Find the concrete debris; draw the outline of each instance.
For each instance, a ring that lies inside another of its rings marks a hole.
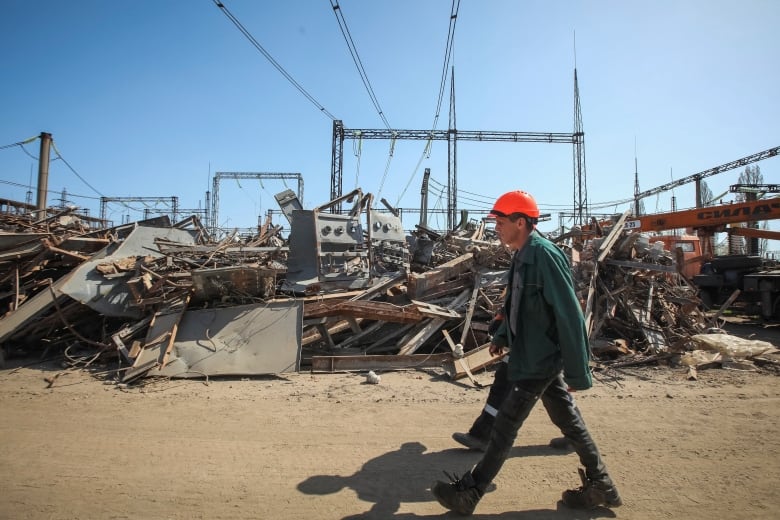
[[[367,383],[379,384],[378,371],[425,367],[441,369],[453,379],[467,378],[476,386],[482,386],[473,375],[499,360],[489,354],[490,324],[501,304],[511,257],[485,221],[466,221],[444,235],[419,225],[408,236],[396,211],[373,209],[373,196],[358,190],[312,210],[304,210],[290,190],[276,196],[292,229],[284,239],[281,227],[266,221],[252,238],[238,238],[235,233],[219,240],[210,237],[196,216],[172,224],[166,217],[98,230],[69,210],[36,221],[31,214],[0,214],[0,363],[11,356],[63,357],[74,367],[99,359],[116,366],[112,377],[124,385],[147,377],[251,376],[309,370],[313,372],[368,371]],[[581,234],[562,235],[555,240],[571,258],[573,279],[585,313],[595,370],[649,363],[680,364],[695,369],[726,361],[745,363],[770,351],[753,343],[744,346],[730,338],[707,348],[719,322],[704,311],[696,291],[676,265],[674,255],[625,230],[620,220],[603,236],[584,241]],[[347,201],[353,206],[343,214],[328,211]]]

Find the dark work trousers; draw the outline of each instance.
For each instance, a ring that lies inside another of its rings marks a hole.
[[[589,479],[611,486],[612,483],[598,450],[569,392],[561,374],[547,379],[513,381],[510,392],[499,409],[487,448],[482,458],[471,471],[471,477],[482,494],[498,473],[509,454],[520,428],[540,398],[551,420],[571,442]]]
[[[512,387],[512,382],[508,380],[508,362],[502,361],[497,364],[494,376],[494,380],[490,388],[486,403],[481,413],[474,422],[469,431],[469,434],[480,439],[488,440],[497,414],[505,399]]]

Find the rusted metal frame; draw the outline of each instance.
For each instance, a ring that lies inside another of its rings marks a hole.
[[[452,359],[449,353],[441,354],[382,355],[338,356],[313,356],[311,360],[311,372],[327,372],[377,370],[395,370],[425,368],[435,368],[440,367]]]
[[[48,239],[42,239],[42,243],[47,250],[53,253],[57,253],[65,256],[73,258],[82,262],[87,260],[91,257],[82,255],[57,247],[51,243]]]
[[[23,267],[20,268],[20,271],[28,274],[33,272],[36,268],[41,267],[46,264],[47,258],[49,256],[49,252],[45,249],[39,252],[36,256],[29,260],[24,263]],[[4,276],[0,278],[0,283],[5,283],[9,281],[14,275],[11,271]]]

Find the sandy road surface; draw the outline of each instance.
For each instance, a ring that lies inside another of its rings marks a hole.
[[[56,367],[39,364],[0,372],[0,519],[111,519],[450,518],[429,494],[430,485],[446,471],[462,473],[478,460],[478,454],[457,448],[449,435],[467,428],[482,405],[488,391],[449,381],[435,371],[384,372],[380,385],[368,385],[360,374],[297,374],[288,377],[201,381],[162,381],[124,390],[79,371],[60,376],[50,389],[45,381]],[[780,505],[780,377],[715,369],[701,372],[698,381],[687,381],[683,370],[643,368],[621,373],[619,378],[601,377],[593,389],[577,394],[578,402],[626,503],[616,510],[600,509],[586,513],[569,510],[558,502],[562,490],[578,485],[576,456],[554,451],[545,445],[557,433],[540,406],[532,413],[492,491],[480,503],[473,519],[550,519],[617,518],[651,520],[670,519],[777,519]],[[490,383],[492,373],[478,374],[481,382]]]

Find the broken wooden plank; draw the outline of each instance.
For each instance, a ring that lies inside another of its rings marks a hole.
[[[724,302],[713,316],[712,319],[716,320],[722,315],[724,311],[730,307],[737,298],[742,291],[739,289],[735,289],[726,301]]]
[[[432,317],[434,318],[439,317],[447,319],[458,319],[462,317],[461,314],[453,310],[430,303],[416,300],[412,300],[412,303],[421,314],[427,317]]]
[[[448,344],[452,351],[453,358],[457,360],[461,367],[466,373],[473,385],[481,388],[483,386],[477,382],[472,373],[468,364],[464,358],[464,354],[462,350],[462,343],[460,346],[460,352],[458,352],[457,346],[453,341],[450,336],[446,329],[441,331],[442,332]]]
[[[624,261],[611,259],[607,259],[603,262],[608,265],[612,265],[629,268],[671,273],[677,273],[677,266],[673,265],[668,265],[654,264],[636,261]]]
[[[428,292],[435,289],[443,283],[457,277],[463,273],[472,270],[475,264],[472,253],[467,253],[454,259],[444,263],[431,270],[421,274],[411,273],[408,277],[407,287],[409,298],[420,299],[426,296]]]
[[[459,343],[464,344],[467,337],[474,311],[478,294],[480,289],[482,278],[478,274],[475,278],[473,291],[469,303],[465,321]]]
[[[647,319],[644,312],[633,303],[629,308],[633,315],[640,329],[647,341],[649,349],[655,354],[659,354],[663,352],[667,349],[666,341],[661,328]]]
[[[167,365],[169,357],[175,341],[179,325],[183,316],[186,311],[191,295],[189,292],[186,296],[178,309],[177,307],[175,318],[171,328],[170,335],[162,352],[162,358],[160,362],[161,369]]]
[[[334,321],[329,324],[327,318],[307,319],[303,321],[303,330],[312,327],[318,329],[307,334],[302,341],[302,346],[308,345],[316,342],[322,340],[328,341],[328,336],[345,331],[352,328],[352,323],[346,319]],[[325,335],[321,332],[319,325],[324,325]],[[354,320],[358,324],[364,320],[358,318]],[[335,346],[331,337],[330,343]]]
[[[471,287],[473,283],[473,277],[471,273],[463,273],[456,279],[436,284],[436,285],[428,288],[423,295],[414,296],[415,299],[420,299],[433,300],[448,296],[467,288]]]
[[[356,333],[350,336],[346,339],[337,345],[336,344],[336,348],[345,348],[351,345],[376,332],[380,328],[386,324],[384,322],[378,321],[363,330]]]
[[[593,271],[591,276],[584,315],[587,335],[588,339],[592,336],[594,315],[594,303],[596,287],[596,281],[598,277],[599,265],[604,260],[611,250],[620,235],[623,231],[623,227],[630,210],[626,210],[613,226],[609,234],[599,247],[596,256],[596,260]]]
[[[14,311],[8,314],[0,320],[0,344],[22,332],[23,329],[36,321],[35,319],[38,318],[53,307],[58,302],[67,300],[67,296],[62,293],[61,288],[69,281],[70,273],[59,279],[50,286],[50,290],[42,290],[21,305]]]
[[[315,303],[306,305],[305,315],[306,319],[313,318],[335,316],[346,316],[359,317],[367,319],[401,323],[414,323],[420,321],[425,317],[415,305],[399,306],[386,302],[378,302],[357,300],[336,303]]]
[[[444,318],[432,318],[404,344],[400,346],[399,355],[407,355],[412,354],[424,344],[437,330],[441,329],[448,320]],[[454,309],[459,307],[466,302],[470,292],[469,290],[465,290],[446,307],[449,309]]]
[[[333,356],[312,356],[311,361],[311,372],[326,372],[376,370],[390,370],[440,367],[453,360],[451,354],[447,353],[439,354],[384,355]]]
[[[480,370],[488,367],[499,361],[504,355],[493,356],[489,351],[490,343],[487,343],[477,348],[473,349],[466,353],[462,360],[468,366],[470,371]],[[467,370],[458,369],[459,363],[455,363],[455,361],[450,355],[450,359],[445,368],[451,379],[455,380],[468,376]]]

